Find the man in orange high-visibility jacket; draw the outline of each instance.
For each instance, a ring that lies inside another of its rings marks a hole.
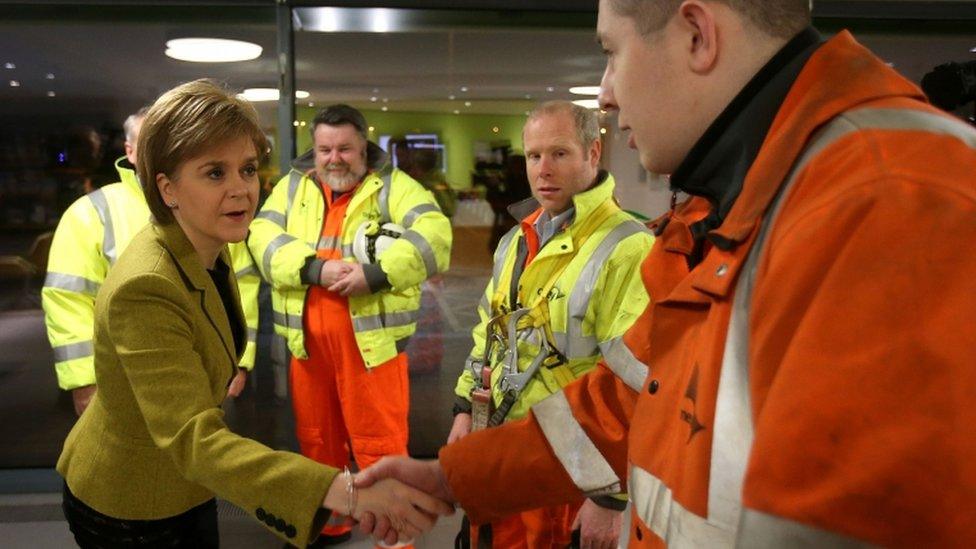
[[[601,0],[597,34],[609,57],[600,95],[604,108],[616,110],[648,170],[672,174],[671,185],[695,196],[658,222],[656,244],[641,269],[652,303],[623,338],[630,353],[609,358],[588,375],[536,406],[526,420],[469,436],[441,451],[439,462],[387,461],[359,482],[394,474],[461,504],[475,522],[505,513],[626,487],[631,499],[630,547],[815,546],[971,546],[975,545],[976,439],[974,435],[976,371],[973,367],[976,255],[968,252],[976,238],[976,130],[927,104],[921,92],[843,31],[826,43],[810,28],[807,0],[770,0],[737,2]],[[519,440],[517,452],[500,446],[501,440]],[[487,470],[493,482],[480,483]]]

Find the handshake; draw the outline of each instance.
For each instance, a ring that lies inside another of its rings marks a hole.
[[[375,464],[356,475],[346,475],[345,480],[337,479],[327,493],[323,506],[344,513],[358,521],[362,532],[387,545],[408,542],[432,529],[438,517],[452,515],[454,499],[438,461],[421,461],[403,457],[385,457]]]

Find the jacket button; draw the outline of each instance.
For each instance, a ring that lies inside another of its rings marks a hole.
[[[565,250],[569,248],[568,247],[566,244],[563,244],[561,247],[561,249]]]
[[[297,532],[295,526],[289,524],[286,528],[284,534],[289,538],[294,538],[297,534]]]
[[[658,380],[655,379],[650,382],[648,386],[648,390],[649,394],[653,395],[657,392],[659,388],[659,384]]]
[[[269,526],[269,527],[273,527],[274,526],[276,517],[271,513],[267,513],[267,514],[264,520],[265,524]]]
[[[639,526],[635,528],[635,535],[638,541],[641,541],[643,536],[642,532]]]
[[[259,507],[256,511],[256,516],[258,520],[263,522],[265,519],[267,515],[266,511],[263,508]]]
[[[280,518],[279,518],[275,521],[274,525],[275,529],[279,531],[279,532],[283,532],[285,528],[286,525],[284,520]]]

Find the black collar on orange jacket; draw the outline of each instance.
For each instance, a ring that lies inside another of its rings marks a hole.
[[[704,240],[710,231],[720,226],[740,193],[747,173],[752,165],[779,109],[800,72],[810,57],[823,42],[818,32],[809,26],[793,38],[760,70],[715,120],[694,146],[671,178],[672,190],[707,198],[712,205],[712,210],[707,217],[691,226],[695,243],[694,250],[689,258],[689,266],[694,268],[704,255]],[[724,249],[731,244],[719,238],[715,238],[713,244]]]

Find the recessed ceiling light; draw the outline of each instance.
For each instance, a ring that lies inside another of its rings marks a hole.
[[[555,88],[551,86],[548,86],[546,89],[546,91],[551,93],[555,91]]]
[[[590,109],[599,109],[599,103],[597,99],[584,99],[582,100],[575,100],[571,103]]]
[[[499,133],[500,130],[498,126],[493,126],[492,128],[492,132],[495,133]]]
[[[16,66],[14,63],[10,62],[6,62],[4,66],[5,68],[6,69],[11,70],[16,68]]]
[[[309,102],[308,105],[308,107],[314,107],[315,105],[315,103],[313,102]]]
[[[296,120],[292,122],[294,127],[299,127],[299,122],[300,121]]]
[[[460,89],[461,92],[468,92],[468,89],[470,89],[466,86],[461,86]]]
[[[472,103],[469,101],[465,101],[464,104],[465,107],[470,107]]]
[[[603,127],[605,128],[600,128],[600,133],[601,135],[605,135],[607,132],[607,128]]]
[[[11,80],[9,83],[10,87],[20,87],[20,82],[16,80]]]
[[[253,102],[277,101],[280,97],[280,93],[278,89],[274,88],[250,88],[245,90],[237,97]],[[299,90],[295,92],[296,99],[304,99],[310,96],[309,92],[303,90]]]
[[[972,53],[976,53],[976,47],[974,47],[970,49],[971,54]]]
[[[456,96],[452,94],[448,96],[449,101],[450,100],[455,100],[456,98]]]
[[[453,110],[453,114],[457,115],[460,114],[460,110]]]
[[[369,132],[373,132],[375,131],[375,127],[373,126],[369,126],[368,130]]]
[[[382,101],[383,103],[387,103],[388,102],[388,98],[383,98]]]
[[[372,96],[371,98],[370,96],[370,101],[373,102],[374,102],[378,101],[378,97],[374,96]]]
[[[388,107],[387,106],[383,106],[382,108],[381,106],[381,111],[386,112],[388,111]]]
[[[530,94],[525,94],[524,98],[528,100],[532,99],[532,95]]]
[[[48,80],[53,80],[55,79],[55,75],[52,73],[47,73],[45,77]]]
[[[47,97],[55,97],[56,95],[57,94],[53,91],[48,91],[47,93]]]
[[[255,59],[260,56],[263,50],[261,46],[253,43],[235,40],[207,38],[181,38],[167,41],[165,55],[175,59],[192,62],[237,62]]]
[[[569,88],[569,93],[577,95],[590,95],[594,96],[599,95],[600,91],[600,86],[577,86]]]

